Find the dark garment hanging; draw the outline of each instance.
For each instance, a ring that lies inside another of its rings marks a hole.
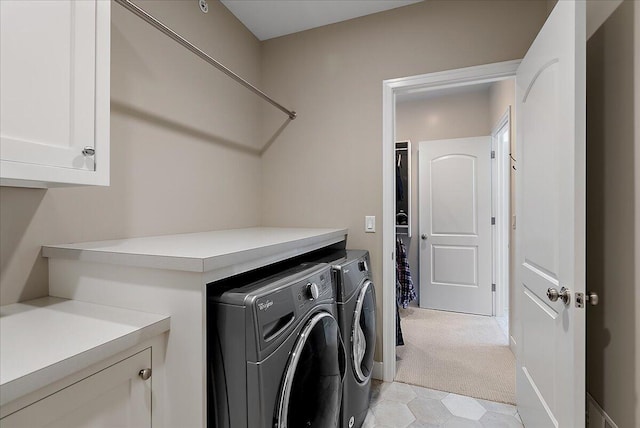
[[[404,344],[403,336],[402,332],[401,323],[401,319],[399,313],[399,307],[396,303],[396,346],[403,346]]]
[[[400,166],[396,165],[396,200],[399,201],[403,201],[404,199],[404,187],[402,179],[401,174]]]
[[[396,260],[397,298],[398,304],[407,309],[409,302],[417,298],[411,275],[406,247],[402,240],[398,238],[396,244]]]

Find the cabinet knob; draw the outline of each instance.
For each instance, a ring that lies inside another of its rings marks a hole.
[[[152,369],[150,368],[146,368],[141,370],[140,370],[138,374],[142,380],[147,380],[151,377],[152,373]]]
[[[82,150],[82,154],[85,156],[91,156],[95,155],[95,150],[93,147],[87,146]]]

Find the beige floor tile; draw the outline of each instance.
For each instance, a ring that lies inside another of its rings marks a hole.
[[[453,415],[456,416],[477,421],[486,413],[486,409],[473,398],[456,394],[450,394],[441,401]]]
[[[486,428],[523,428],[516,407],[506,404],[477,399],[470,397],[419,387],[398,382],[388,383],[373,381],[372,388],[371,406],[362,428],[463,428],[467,427]]]
[[[440,400],[421,398],[417,398],[409,403],[408,406],[418,421],[439,425],[445,422],[453,416]]]
[[[394,401],[390,401],[382,400],[372,409],[375,417],[375,426],[386,425],[398,428],[404,428],[409,426],[416,418],[409,409],[406,404]]]

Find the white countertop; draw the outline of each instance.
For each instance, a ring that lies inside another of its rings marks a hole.
[[[0,307],[0,405],[3,405],[136,345],[146,340],[169,330],[171,317],[166,316],[51,297],[32,300]]]
[[[134,266],[197,272],[207,272],[236,265],[247,264],[258,266],[276,262],[346,240],[347,229],[271,228],[258,227],[252,228],[226,230],[92,242],[43,246],[43,257],[60,258]]]

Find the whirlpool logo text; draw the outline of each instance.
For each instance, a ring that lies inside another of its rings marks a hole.
[[[268,309],[269,308],[273,305],[273,301],[271,300],[267,300],[266,302],[262,302],[258,303],[258,306],[259,310],[263,311]]]

